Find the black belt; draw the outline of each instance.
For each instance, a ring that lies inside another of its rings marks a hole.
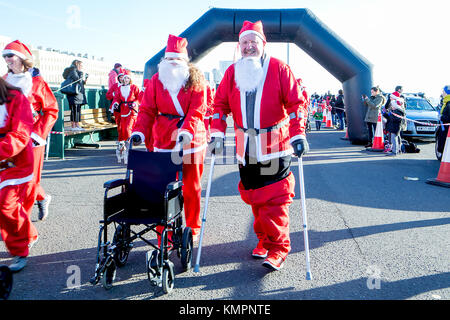
[[[237,127],[245,133],[249,134],[250,135],[257,135],[263,132],[263,133],[282,128],[284,126],[289,122],[289,118],[287,117],[278,123],[272,126],[265,128],[260,129],[252,128],[243,128],[236,124]]]
[[[180,120],[177,123],[177,128],[180,128],[182,126],[185,116],[176,115],[163,113],[159,113],[159,115],[166,117],[170,120],[174,120],[175,119]]]

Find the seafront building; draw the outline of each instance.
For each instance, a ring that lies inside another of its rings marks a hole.
[[[35,67],[39,68],[44,79],[52,88],[57,88],[64,80],[62,76],[63,71],[67,67],[76,59],[83,62],[84,70],[89,76],[86,86],[94,88],[108,87],[108,75],[112,68],[115,62],[106,62],[102,57],[97,58],[88,54],[75,53],[52,48],[34,47],[27,44],[32,52],[34,59]],[[131,70],[132,81],[141,87],[143,80],[143,71]],[[2,49],[10,42],[16,40],[5,36],[0,35],[0,48]],[[8,71],[4,59],[0,59],[0,75],[3,75]],[[125,69],[128,66],[124,65]]]

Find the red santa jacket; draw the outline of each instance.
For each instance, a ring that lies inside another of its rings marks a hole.
[[[31,93],[28,97],[34,111],[33,116],[34,121],[33,130],[30,137],[40,146],[46,144],[46,140],[58,117],[59,107],[56,98],[48,85],[39,74],[33,74],[32,80],[33,84]]]
[[[13,95],[10,102],[0,105],[0,189],[12,185],[19,185],[31,181],[33,177],[33,154],[30,136],[33,128],[33,119],[29,101],[23,94],[18,91],[13,90],[9,92]]]
[[[210,86],[208,85],[207,84],[205,93],[206,99],[205,97],[206,105],[207,109],[205,115],[205,119],[212,117],[213,113],[213,107],[214,99],[213,92]]]
[[[256,142],[257,159],[260,162],[288,155],[294,153],[290,142],[305,137],[306,104],[295,78],[289,66],[274,57],[265,57],[263,67],[264,75],[260,85],[257,89],[255,105],[254,120],[255,129],[257,129]],[[211,129],[213,137],[223,137],[227,126],[226,121],[227,114],[232,113],[235,125],[237,159],[244,164],[244,153],[248,142],[247,123],[245,105],[245,92],[240,92],[236,86],[234,76],[235,68],[232,64],[227,70],[217,90],[214,101],[214,112]]]
[[[170,152],[179,150],[178,138],[179,134],[184,133],[188,135],[191,139],[190,145],[184,147],[184,154],[195,153],[206,148],[206,132],[204,124],[204,117],[206,110],[206,105],[204,102],[204,88],[190,88],[186,90],[182,87],[177,96],[172,96],[163,86],[156,73],[150,80],[146,88],[141,107],[134,129],[133,134],[137,134],[141,137],[142,141],[153,139],[154,152]]]
[[[106,99],[108,100],[112,100],[114,99],[114,95],[117,89],[120,85],[118,81],[117,83],[115,83],[110,87],[106,93]]]
[[[140,91],[138,87],[134,84],[130,84],[129,86],[122,85],[117,87],[114,93],[114,96],[112,104],[116,103],[120,104],[120,113],[122,118],[137,114],[138,109],[139,105],[139,99]]]

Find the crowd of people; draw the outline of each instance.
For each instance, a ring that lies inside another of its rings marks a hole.
[[[131,72],[117,63],[110,72],[107,99],[111,101],[111,112],[117,125],[118,137],[116,154],[118,162],[127,164],[130,145],[145,144],[146,150],[154,152],[183,152],[183,190],[186,226],[192,229],[194,240],[198,238],[200,231],[201,179],[207,150],[216,155],[223,151],[228,116],[233,117],[236,141],[236,153],[240,178],[238,189],[242,200],[251,207],[254,219],[253,228],[258,240],[250,255],[257,259],[264,259],[263,266],[278,271],[283,265],[291,249],[289,230],[289,207],[293,200],[295,180],[290,168],[293,155],[301,157],[310,150],[306,135],[310,118],[315,121],[316,129],[320,130],[324,118],[332,119],[333,128],[344,131],[347,125],[343,89],[334,95],[329,92],[321,96],[315,93],[309,96],[301,80],[295,77],[289,66],[280,60],[268,55],[265,49],[267,42],[261,21],[253,22],[245,21],[239,34],[239,50],[242,57],[227,69],[219,86],[215,89],[210,86],[197,66],[189,61],[186,38],[169,35],[164,57],[158,66],[158,72],[144,81],[142,89],[132,82]],[[4,47],[3,56],[8,66],[8,73],[0,81],[0,226],[2,238],[14,259],[9,269],[16,272],[25,267],[30,248],[38,240],[38,233],[30,218],[33,204],[39,204],[39,220],[46,220],[51,196],[45,194],[40,183],[46,139],[58,116],[58,105],[52,92],[32,63],[32,53],[22,42],[15,41]],[[405,108],[400,85],[386,100],[379,88],[373,86],[370,97],[362,96],[367,109],[365,119],[369,133],[369,144],[365,147],[371,147],[380,112],[386,118],[385,128],[390,134],[391,154],[396,155],[400,150],[399,133],[404,124]],[[71,130],[83,130],[80,123],[80,109],[87,102],[84,87],[88,78],[81,61],[75,60],[62,74],[69,86],[75,85],[67,95],[71,112]],[[450,111],[450,87],[446,86],[442,114],[448,123]]]

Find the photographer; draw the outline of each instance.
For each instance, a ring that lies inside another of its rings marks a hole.
[[[82,105],[87,104],[84,85],[85,85],[88,77],[87,73],[83,75],[82,68],[83,70],[83,65],[82,61],[74,60],[70,67],[66,68],[63,73],[63,79],[69,79],[70,83],[75,83],[77,89],[75,94],[66,94],[68,100],[71,113],[70,118],[72,123],[71,128],[72,131],[82,131],[83,129],[80,124],[81,118],[80,119],[81,107]]]
[[[385,98],[382,96],[378,87],[372,87],[371,92],[371,96],[370,98],[365,95],[362,95],[363,103],[368,107],[365,118],[365,121],[367,125],[369,134],[369,142],[365,147],[367,148],[372,147],[373,140],[375,132],[378,119],[378,116],[382,106],[385,104]]]

